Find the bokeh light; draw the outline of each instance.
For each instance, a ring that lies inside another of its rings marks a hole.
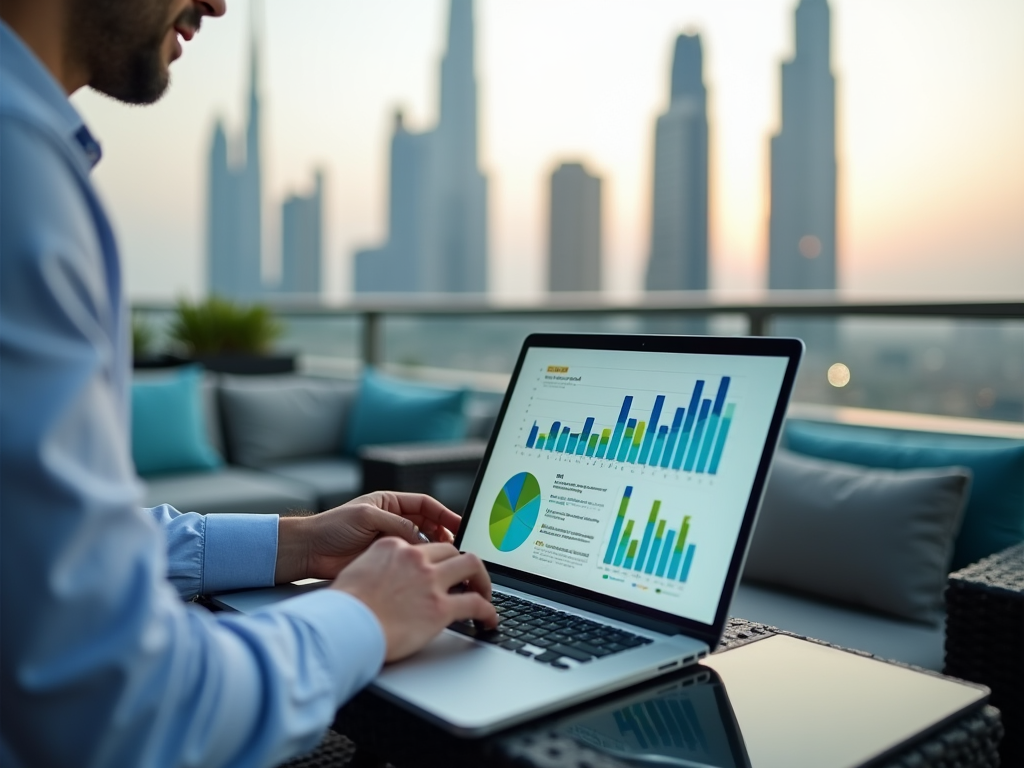
[[[828,369],[827,376],[829,382],[832,386],[841,388],[846,386],[851,381],[851,373],[849,367],[842,363],[835,363]]]

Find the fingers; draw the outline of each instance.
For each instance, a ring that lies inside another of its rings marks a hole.
[[[465,583],[469,589],[481,595],[489,602],[491,598],[491,580],[482,562],[475,554],[461,554],[456,557],[446,559],[438,564],[438,570],[444,581],[450,585]]]
[[[474,620],[482,623],[489,628],[494,628],[498,622],[498,617],[494,606],[479,594],[470,592],[450,596],[448,603],[450,612],[449,623],[453,621]]]
[[[457,531],[461,522],[461,517],[432,497],[424,494],[396,492],[379,492],[370,496],[376,496],[376,503],[383,509],[406,518],[419,518],[418,522],[427,534],[431,534],[437,530],[435,525],[452,532]]]
[[[417,533],[417,526],[410,520],[375,506],[368,506],[366,522],[370,528],[377,531],[380,535],[397,537],[411,544],[416,544],[420,543]]]

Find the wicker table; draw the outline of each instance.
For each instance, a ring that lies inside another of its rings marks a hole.
[[[340,710],[332,730],[322,746],[311,755],[288,763],[288,768],[332,768],[394,765],[398,768],[506,766],[521,768],[628,768],[627,764],[591,749],[541,724],[534,723],[490,738],[467,740],[452,736],[369,693],[362,693]],[[888,764],[887,768],[995,768],[999,765],[998,748],[1003,729],[999,711],[990,705],[981,710],[963,717],[932,738],[910,746]],[[726,651],[774,634],[794,635],[769,626],[731,619],[717,652]],[[357,742],[348,739],[338,733],[350,734]]]
[[[950,575],[946,593],[947,621],[945,674],[987,685],[992,690],[991,703],[1000,709],[1008,730],[1001,749],[1002,766],[1024,766],[1024,634],[1024,543],[982,560]]]

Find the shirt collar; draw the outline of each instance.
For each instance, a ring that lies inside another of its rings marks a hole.
[[[19,82],[29,90],[49,108],[52,127],[65,136],[81,149],[90,167],[94,167],[102,155],[101,147],[91,134],[77,111],[70,102],[62,87],[32,51],[5,22],[0,21],[0,79],[6,80],[10,78]]]

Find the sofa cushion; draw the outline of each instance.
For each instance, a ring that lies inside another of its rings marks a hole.
[[[161,373],[133,378],[131,395],[132,421],[132,454],[138,475],[147,476],[164,473],[215,469],[224,462],[210,442],[202,392],[203,370],[197,366],[186,366]]]
[[[354,384],[345,381],[294,375],[270,376],[223,376],[220,391],[225,430],[231,461],[240,465],[260,468],[305,457],[336,454],[343,435],[348,412],[354,395]]]
[[[156,506],[167,502],[182,512],[217,513],[289,514],[299,511],[315,511],[317,499],[313,490],[303,484],[267,473],[238,467],[226,467],[214,472],[175,474],[149,478],[144,481],[144,506]]]
[[[973,471],[971,494],[960,533],[956,541],[952,569],[957,570],[988,555],[1024,541],[1024,442],[1004,439],[923,433],[796,421],[789,421],[784,434],[784,445],[792,451],[821,458],[866,466],[899,469],[951,466],[965,466]]]
[[[957,534],[970,483],[969,469],[957,468],[899,471],[874,469],[820,460],[779,450],[772,468],[744,571],[745,579],[787,587],[917,621],[935,623],[942,620],[945,587],[954,539]]]
[[[302,484],[312,489],[316,496],[318,512],[341,505],[361,494],[362,475],[358,461],[340,456],[336,457],[314,458],[269,465],[266,470],[282,477]]]
[[[463,389],[447,389],[422,385],[383,376],[368,370],[364,375],[345,437],[345,452],[355,456],[361,447],[368,445],[430,441],[460,440],[466,437],[465,400],[468,392]]]
[[[930,625],[906,621],[872,612],[844,606],[783,590],[742,582],[731,604],[730,615],[775,626],[802,635],[941,672],[944,662],[944,622]]]

